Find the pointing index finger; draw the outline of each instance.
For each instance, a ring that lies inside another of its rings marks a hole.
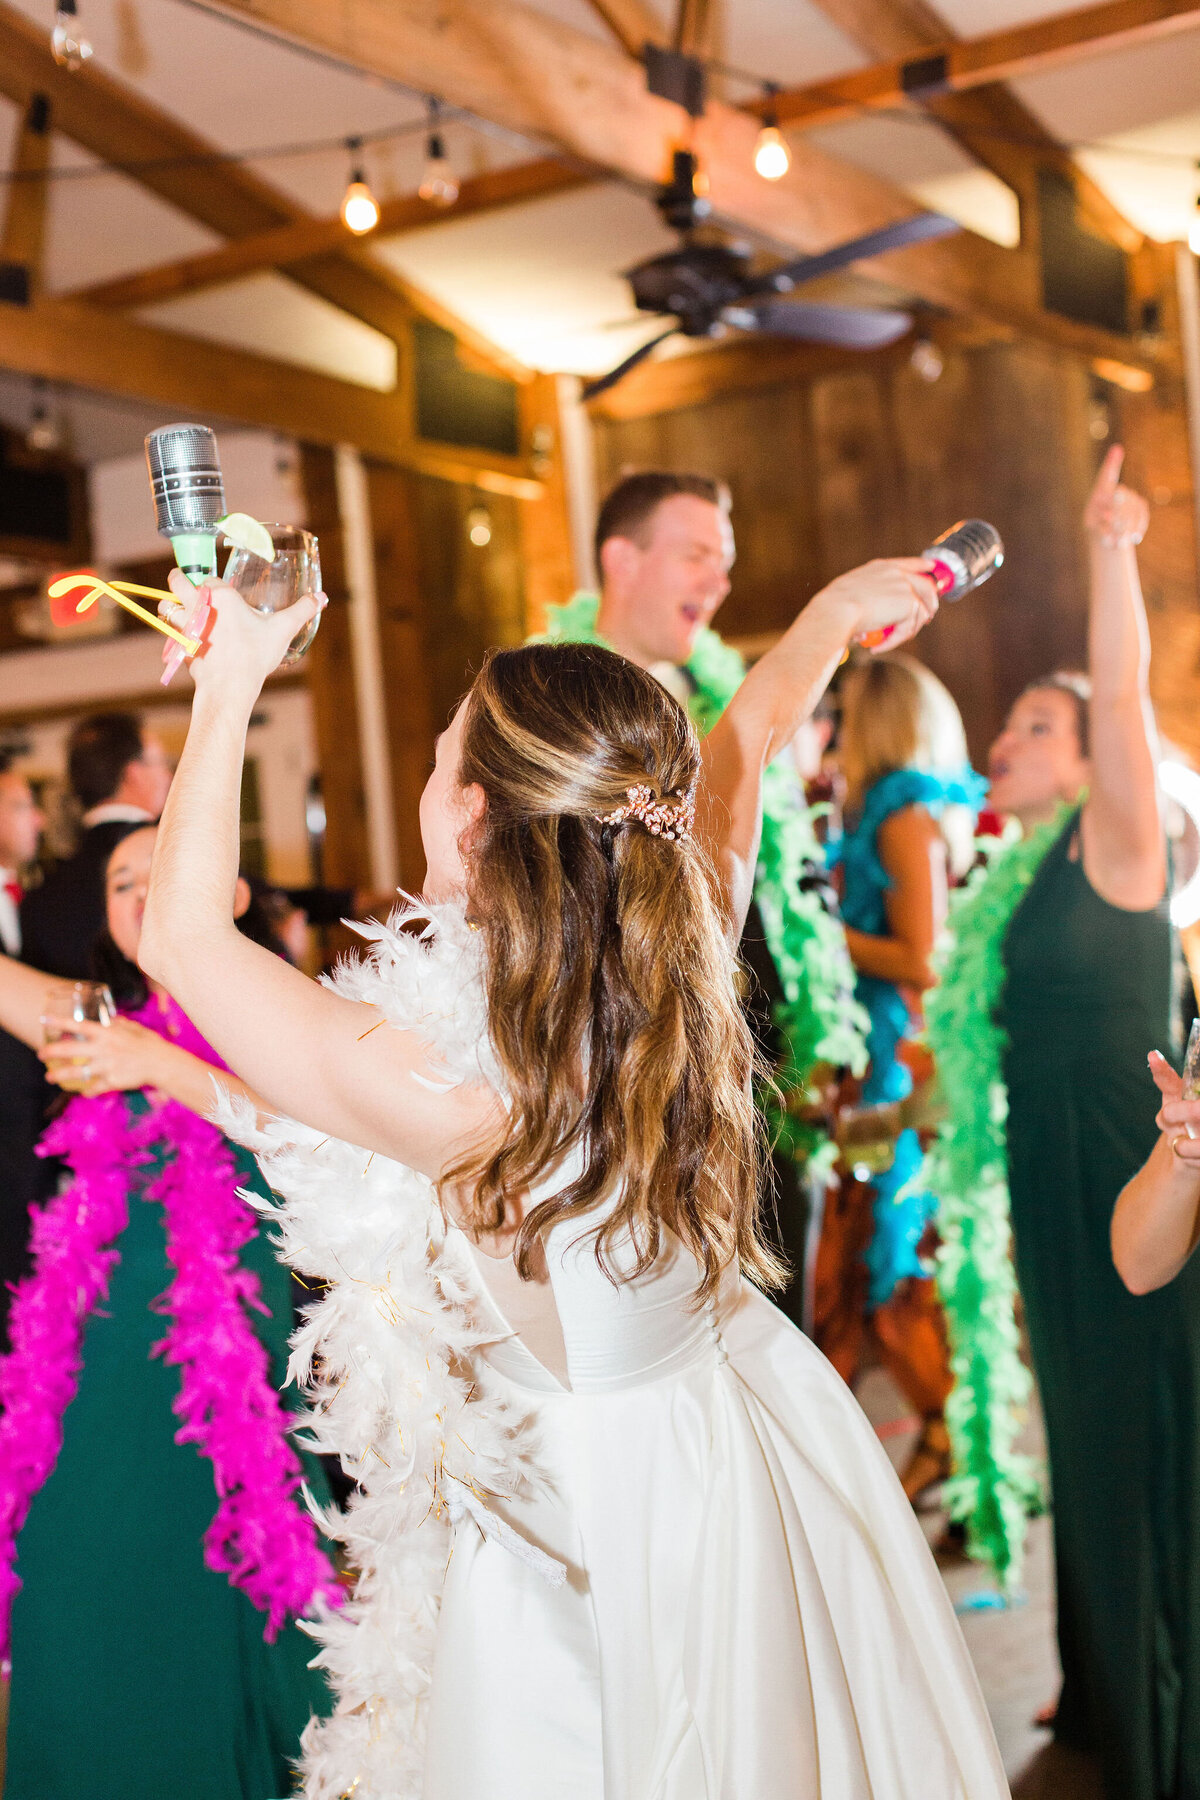
[[[1115,494],[1119,481],[1125,454],[1123,445],[1113,444],[1107,452],[1096,480],[1095,489],[1097,496],[1108,498]]]

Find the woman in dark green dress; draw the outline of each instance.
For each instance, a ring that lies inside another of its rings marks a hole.
[[[1135,1297],[1124,1288],[1111,1262],[1110,1227],[1116,1197],[1152,1148],[1154,1091],[1146,1056],[1170,1037],[1172,953],[1164,840],[1156,796],[1156,749],[1147,693],[1148,640],[1134,553],[1147,519],[1144,501],[1118,486],[1120,451],[1108,456],[1088,510],[1092,593],[1089,636],[1090,696],[1082,678],[1054,677],[1022,694],[991,754],[992,804],[1030,829],[1051,819],[1065,800],[1074,806],[1007,927],[1000,1021],[1006,1033],[1009,1180],[1017,1271],[1048,1431],[1063,1688],[1053,1723],[1058,1739],[1099,1756],[1109,1800],[1195,1800],[1200,1794],[1200,1483],[1200,1269],[1157,1296]]]
[[[12,1608],[12,1677],[5,1800],[277,1800],[291,1792],[300,1734],[312,1714],[328,1709],[325,1679],[308,1667],[315,1646],[291,1621],[271,1644],[264,1641],[265,1616],[245,1593],[205,1562],[204,1540],[218,1506],[213,1465],[194,1442],[176,1442],[182,1370],[151,1354],[171,1323],[158,1303],[171,1280],[165,1207],[146,1198],[175,1150],[168,1139],[136,1171],[107,1293],[85,1322],[78,1389],[63,1415],[61,1448],[17,1538],[16,1573],[21,1583]],[[88,1095],[125,1090],[126,1128],[133,1133],[168,1098],[200,1114],[212,1105],[214,1068],[184,1047],[187,1025],[164,997],[151,993],[139,1019],[162,1007],[162,1026],[121,1018],[107,1029],[82,1027]],[[283,1385],[292,1309],[289,1274],[274,1260],[261,1229],[239,1250],[240,1267],[257,1278],[265,1311],[247,1314],[267,1355],[271,1387]],[[118,844],[108,868],[109,932],[126,959],[135,954],[155,832],[143,827]],[[0,966],[0,1022],[35,1044],[41,1039],[40,1014],[62,985],[5,960]],[[251,1158],[238,1152],[235,1181],[263,1192]],[[319,1469],[304,1471],[318,1498],[325,1498]],[[222,1072],[226,1088],[245,1090]]]

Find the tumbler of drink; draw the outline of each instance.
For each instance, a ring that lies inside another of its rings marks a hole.
[[[47,996],[46,1009],[48,1015],[43,1024],[43,1042],[49,1043],[77,1036],[62,1021],[66,1019],[79,1022],[88,1021],[107,1027],[115,1018],[117,1009],[108,985],[92,981],[80,981],[73,984],[69,998],[65,998],[59,989],[50,990]],[[86,1045],[81,1039],[81,1054],[64,1064],[56,1078],[57,1084],[69,1091],[82,1091],[90,1078]]]
[[[250,606],[266,615],[285,609],[305,596],[316,595],[321,591],[321,575],[317,537],[304,529],[277,523],[266,523],[275,550],[274,560],[270,562],[249,550],[234,547],[224,573],[224,580],[238,591]],[[280,666],[290,666],[299,661],[315,637],[319,622],[319,612],[292,641]]]
[[[1191,1100],[1200,1099],[1200,1017],[1192,1022],[1187,1046],[1182,1077],[1183,1083],[1183,1098]]]

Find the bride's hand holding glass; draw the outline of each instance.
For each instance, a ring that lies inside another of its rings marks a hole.
[[[231,696],[256,697],[268,675],[284,661],[294,639],[327,603],[324,594],[307,595],[277,613],[264,614],[249,606],[235,588],[215,577],[204,584],[212,606],[202,634],[200,651],[188,661],[195,684],[200,693],[219,690]],[[162,604],[163,615],[176,622],[170,605],[184,609],[194,604],[195,591],[183,573],[173,570],[168,580],[176,602]]]

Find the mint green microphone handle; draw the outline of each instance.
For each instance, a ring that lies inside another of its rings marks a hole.
[[[177,564],[194,586],[199,586],[207,579],[217,574],[217,558],[216,535],[212,533],[184,533],[171,536],[170,540]]]

